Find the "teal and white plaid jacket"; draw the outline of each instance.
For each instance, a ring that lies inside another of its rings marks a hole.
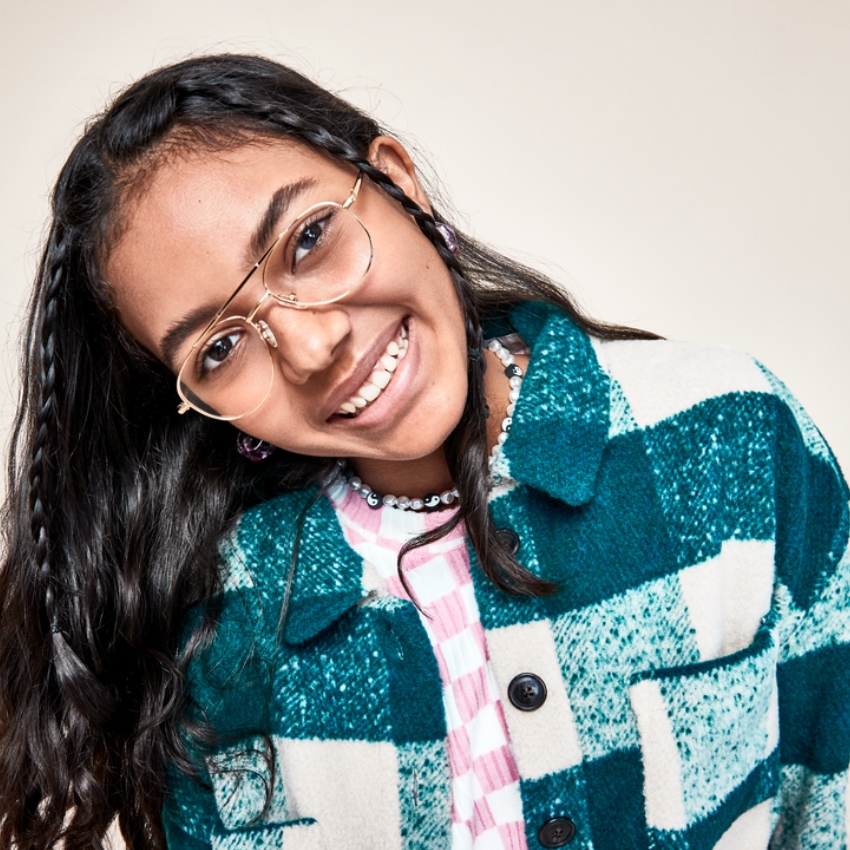
[[[530,571],[558,582],[561,592],[546,599],[507,597],[485,580],[471,557],[475,588],[493,667],[504,696],[514,675],[531,671],[545,681],[548,697],[536,711],[518,711],[502,696],[520,777],[529,848],[541,847],[537,830],[551,818],[569,818],[577,829],[570,850],[818,848],[848,847],[848,761],[850,757],[850,552],[848,548],[848,489],[824,440],[782,384],[750,358],[733,351],[665,341],[594,342],[552,308],[528,304],[514,310],[510,322],[533,351],[501,465],[502,483],[492,491],[491,516],[520,537],[518,558]],[[448,848],[451,799],[445,721],[437,663],[415,608],[380,592],[373,571],[346,546],[330,502],[313,491],[279,497],[248,512],[224,547],[228,573],[217,640],[190,665],[189,691],[223,738],[219,751],[205,758],[202,784],[173,775],[164,817],[171,847],[379,850]],[[293,558],[296,563],[287,615],[280,618]]]

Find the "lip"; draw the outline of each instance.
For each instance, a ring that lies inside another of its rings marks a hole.
[[[405,407],[405,400],[409,399],[411,386],[418,372],[420,353],[418,345],[417,326],[406,316],[404,320],[407,327],[409,346],[405,355],[394,372],[392,381],[376,400],[363,409],[354,417],[333,416],[329,421],[336,428],[352,431],[363,429],[380,429],[395,420],[395,415]]]
[[[359,364],[347,379],[342,381],[330,396],[320,412],[323,421],[328,423],[340,421],[354,421],[364,414],[368,408],[352,420],[347,420],[336,415],[341,404],[353,395],[365,382],[372,372],[378,359],[391,341],[398,335],[403,324],[409,321],[409,317],[405,316],[397,323],[391,326],[378,336],[361,358]]]

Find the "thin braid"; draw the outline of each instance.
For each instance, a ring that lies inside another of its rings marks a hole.
[[[39,407],[35,414],[35,424],[31,463],[29,472],[31,531],[35,544],[34,554],[39,578],[44,587],[46,616],[51,632],[55,634],[58,630],[55,601],[51,572],[49,516],[45,508],[46,449],[51,429],[55,427],[57,402],[55,395],[56,370],[54,333],[58,296],[63,283],[65,267],[65,244],[59,228],[55,227],[49,238],[47,254],[51,259],[51,267],[40,305],[40,333],[37,343],[39,347],[38,356],[41,379],[41,395]]]
[[[38,579],[43,588],[45,614],[49,631],[54,675],[63,694],[74,708],[86,717],[103,718],[109,715],[113,704],[113,696],[68,644],[60,620],[61,599],[57,598],[57,580],[52,565],[50,513],[47,508],[51,483],[49,461],[50,435],[56,435],[58,427],[56,388],[57,367],[55,338],[58,313],[67,272],[66,239],[59,224],[54,226],[49,238],[46,255],[49,259],[39,312],[40,318],[37,359],[41,380],[41,397],[35,416],[32,458],[29,474],[31,531],[35,546],[34,555]]]
[[[207,81],[198,84],[193,81],[184,81],[177,92],[176,112],[180,110],[181,97],[200,97],[213,99],[222,105],[244,113],[252,119],[266,122],[273,128],[285,128],[310,145],[326,152],[338,159],[353,164],[362,171],[376,184],[401,205],[405,212],[412,216],[422,231],[436,247],[446,265],[462,277],[463,271],[457,258],[448,250],[432,216],[426,212],[401,189],[390,177],[370,163],[355,146],[330,131],[320,123],[312,121],[295,111],[272,101],[259,105],[245,96],[232,84],[222,83],[211,87]]]

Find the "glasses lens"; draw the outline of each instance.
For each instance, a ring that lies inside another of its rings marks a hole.
[[[178,387],[184,398],[205,415],[221,419],[233,419],[252,413],[267,397],[273,381],[273,365],[269,351],[256,329],[242,318],[221,319],[199,342],[184,363],[178,376]]]
[[[319,304],[343,297],[358,284],[370,266],[372,258],[372,245],[368,232],[355,216],[337,204],[328,203],[315,207],[297,219],[269,257],[264,270],[264,283],[272,293],[280,298],[298,303]]]

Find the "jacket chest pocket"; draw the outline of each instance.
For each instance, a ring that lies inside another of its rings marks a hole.
[[[400,847],[399,774],[395,746],[386,742],[339,740],[264,738],[255,735],[206,759],[221,827],[214,832],[212,841],[214,848],[272,848],[291,850],[345,847],[354,850],[396,850]]]
[[[734,819],[776,792],[775,755],[779,734],[776,680],[777,649],[773,617],[760,627],[751,645],[740,651],[711,661],[634,675],[628,693],[637,722],[644,773],[647,826],[663,833],[678,833],[695,829],[717,833],[706,846],[713,846]],[[765,835],[761,848],[766,847],[770,827],[767,807],[762,807],[765,824],[757,831]]]
[[[215,830],[210,839],[214,850],[236,850],[243,847],[258,850],[266,847],[290,850],[301,848],[319,848],[324,846],[315,819],[300,817],[285,792],[282,772],[279,768],[275,748],[271,740],[258,736],[251,736],[207,758],[206,762],[221,827]]]

